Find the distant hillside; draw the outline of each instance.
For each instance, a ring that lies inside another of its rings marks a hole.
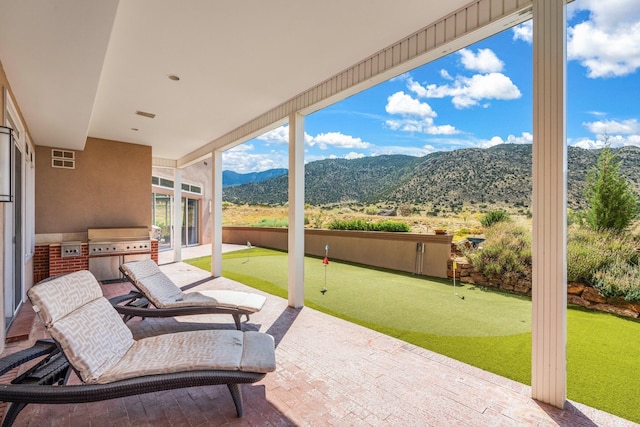
[[[305,166],[305,202],[314,205],[349,203],[397,205],[407,203],[421,206],[428,211],[459,211],[464,206],[477,206],[482,209],[498,206],[517,208],[525,210],[530,209],[532,186],[531,165],[532,145],[503,144],[487,149],[464,149],[448,152],[437,152],[420,158],[408,156],[394,155],[370,157],[352,160],[337,159],[312,162]],[[287,201],[287,174],[258,183],[241,185],[223,190],[223,199],[235,203],[266,204],[281,204]],[[587,171],[596,164],[599,150],[586,150],[569,146],[568,202],[569,208],[580,209],[586,206],[583,195]],[[640,193],[640,147],[625,147],[614,150],[622,161],[621,170],[636,191]]]
[[[223,187],[227,187],[249,183],[261,182],[271,178],[287,174],[288,170],[283,168],[278,169],[273,169],[261,172],[255,172],[243,174],[227,170],[223,171],[222,175]]]

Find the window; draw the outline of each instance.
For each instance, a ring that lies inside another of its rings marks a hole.
[[[152,185],[165,188],[172,189],[174,188],[174,181],[169,179],[157,177],[158,176],[152,176]],[[198,185],[194,185],[186,183],[183,183],[181,186],[182,191],[188,192],[196,194],[202,194],[202,187]]]

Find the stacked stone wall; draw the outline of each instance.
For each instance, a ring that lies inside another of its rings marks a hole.
[[[475,270],[474,266],[462,255],[456,246],[452,244],[452,251],[454,258],[448,262],[448,277],[452,280],[454,275],[453,262],[456,262],[455,278],[462,283],[498,289],[502,291],[523,295],[531,296],[531,286],[532,282],[530,270],[524,278],[517,280],[511,280],[489,279],[481,273]],[[578,305],[588,309],[606,312],[626,317],[635,318],[640,318],[640,302],[632,303],[621,298],[604,298],[597,289],[579,283],[567,283],[567,300],[568,304]]]

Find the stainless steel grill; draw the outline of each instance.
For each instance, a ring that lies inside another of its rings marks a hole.
[[[89,256],[95,256],[113,254],[125,254],[141,252],[146,252],[151,250],[151,245],[150,240],[135,240],[113,241],[106,242],[93,242],[89,243]]]
[[[126,227],[124,228],[94,228],[88,230],[89,269],[96,277],[99,281],[118,280],[122,278],[119,268],[124,262],[142,259],[149,259],[151,256],[151,242],[149,234],[149,230],[145,227]]]

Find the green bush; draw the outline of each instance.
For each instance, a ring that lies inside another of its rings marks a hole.
[[[365,214],[370,215],[377,215],[377,214],[379,210],[377,206],[373,205],[370,205],[365,208]]]
[[[627,259],[621,258],[616,258],[616,260],[593,274],[594,287],[599,290],[604,297],[611,298],[616,298],[621,297],[628,301],[640,301],[640,270],[637,264],[629,263]]]
[[[288,227],[288,219],[287,219],[262,218],[259,222],[251,224],[252,227],[277,227],[279,228]]]
[[[567,281],[572,282],[580,282],[588,285],[595,286],[594,274],[605,267],[621,260],[629,264],[637,264],[638,254],[635,249],[639,243],[632,237],[610,232],[599,232],[581,227],[571,227],[568,234],[567,251]]]
[[[410,231],[409,225],[405,223],[393,221],[384,221],[376,223],[372,223],[358,219],[353,220],[335,220],[328,224],[328,228],[335,230],[349,230],[372,231],[401,232],[406,232]]]
[[[500,210],[493,210],[486,213],[484,217],[480,221],[481,225],[486,228],[490,227],[495,224],[499,222],[505,222],[510,220],[509,215],[506,211]]]
[[[403,216],[411,216],[413,212],[413,209],[411,205],[409,204],[400,204],[398,207],[398,212]]]
[[[598,232],[587,228],[573,226],[569,228],[567,247],[567,281],[572,282],[579,282],[598,289],[602,295],[608,298],[620,297],[630,301],[640,301],[640,276],[639,255],[635,248],[639,246],[638,238],[613,232]],[[513,280],[528,278],[532,262],[531,233],[526,229],[508,222],[499,222],[486,229],[482,250],[467,250],[465,254],[477,270],[490,279]]]
[[[471,250],[466,254],[476,269],[485,275],[488,279],[516,280],[529,277],[532,261],[531,236],[530,231],[523,227],[514,225],[508,222],[498,222],[486,230],[485,235],[486,239],[481,250]]]
[[[592,229],[600,231],[609,230],[620,232],[626,229],[637,215],[638,211],[638,197],[627,180],[619,171],[620,163],[617,154],[613,154],[608,143],[599,155],[597,165],[587,173],[587,185],[585,189],[585,195],[590,205],[586,215],[586,221]]]
[[[400,232],[409,232],[410,228],[408,224],[402,222],[392,221],[384,221],[376,223],[369,223],[369,230],[372,231]]]

